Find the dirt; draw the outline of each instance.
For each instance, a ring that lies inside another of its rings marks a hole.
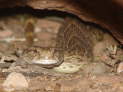
[[[99,41],[93,43],[97,45],[95,45],[94,50],[95,48],[94,55],[96,57],[95,62],[87,62],[85,61],[83,65],[80,69],[80,70],[74,73],[63,73],[57,72],[52,69],[44,69],[38,66],[28,66],[28,69],[22,68],[23,67],[19,68],[18,67],[13,70],[9,69],[9,66],[4,68],[0,67],[0,84],[1,92],[4,92],[2,85],[8,74],[16,70],[16,71],[21,73],[26,77],[29,82],[29,87],[26,91],[25,89],[24,92],[123,92],[123,75],[122,73],[118,73],[116,72],[117,66],[115,68],[115,65],[119,59],[120,63],[121,62],[123,57],[122,56],[122,52],[123,54],[122,48],[118,48],[116,56],[114,52],[112,56],[112,51],[114,51],[114,48],[110,49],[109,48],[109,52],[111,50],[111,53],[108,52],[102,53],[102,50],[105,46],[116,45],[118,44],[112,36],[107,37],[107,33],[105,33],[104,38],[107,41],[100,41],[100,37],[96,37],[99,38]],[[25,31],[23,26],[24,24],[17,16],[19,15],[15,16],[0,18],[0,47],[1,45],[0,52],[4,55],[10,54],[15,56],[18,57],[18,54],[22,54],[21,50],[22,51],[27,48],[28,48],[28,45],[24,43],[26,43],[26,39],[24,31]],[[56,21],[46,20],[48,19],[42,18],[38,18],[36,19],[35,28],[35,35],[36,35],[35,39],[34,44],[38,46],[51,46],[54,44],[52,44],[56,36],[57,31],[58,31],[61,24]],[[13,60],[13,62],[11,62],[12,60],[5,61],[11,63],[12,63],[16,60]],[[107,55],[111,55],[111,59],[109,56]],[[87,29],[90,30],[95,30],[93,29]],[[111,61],[111,65],[110,63],[109,61]],[[23,16],[20,17],[23,18]]]

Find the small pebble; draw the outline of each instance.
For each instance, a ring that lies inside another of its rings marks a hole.
[[[119,73],[123,72],[123,62],[122,62],[118,65],[117,69],[117,73]]]
[[[27,89],[29,85],[28,84],[27,80],[26,80],[25,76],[20,73],[12,72],[14,73],[9,74],[5,81],[4,81],[3,85],[3,89],[7,92],[9,92],[19,90],[23,90]]]

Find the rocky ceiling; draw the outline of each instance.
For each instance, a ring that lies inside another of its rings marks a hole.
[[[104,28],[108,29],[114,35],[117,40],[123,44],[123,1],[121,0],[0,0],[0,8],[13,7],[11,8],[18,6],[23,6],[21,7],[27,6],[31,7],[35,9],[41,9],[56,10],[68,12],[78,16],[79,17],[83,20],[86,21],[95,23],[100,25]]]

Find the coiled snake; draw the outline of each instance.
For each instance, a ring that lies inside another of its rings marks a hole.
[[[60,28],[57,34],[56,41],[56,46],[54,48],[46,47],[39,47],[33,46],[35,47],[30,47],[26,50],[24,52],[22,56],[17,60],[17,62],[16,64],[12,64],[15,66],[18,65],[17,63],[24,62],[26,62],[30,64],[37,64],[43,67],[48,68],[52,68],[56,66],[59,66],[63,61],[65,62],[70,61],[74,62],[77,58],[78,59],[80,60],[76,60],[82,62],[83,57],[87,57],[88,58],[93,57],[92,51],[93,47],[92,49],[93,44],[90,38],[89,32],[85,26],[84,24],[83,24],[78,20],[69,17],[65,18],[65,22],[63,24]],[[29,31],[32,32],[34,31]],[[73,59],[74,61],[72,61]],[[27,40],[28,42],[28,39]]]

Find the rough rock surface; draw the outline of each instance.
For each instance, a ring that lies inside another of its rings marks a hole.
[[[12,0],[10,3],[9,0],[1,0],[0,3],[0,8],[12,7],[19,6],[29,6],[35,9],[41,9],[58,10],[66,12],[71,13],[78,16],[82,19],[86,21],[92,22],[100,25],[104,28],[108,29],[117,39],[118,40],[123,44],[123,29],[122,24],[123,18],[123,2],[120,0],[96,0],[92,1],[84,0],[20,0]],[[1,10],[0,12],[2,12]]]
[[[19,73],[14,72],[10,74],[9,74],[7,78],[6,79],[3,84],[4,90],[9,92],[12,91],[19,90],[23,90],[28,88],[28,83],[26,79],[23,75]]]

